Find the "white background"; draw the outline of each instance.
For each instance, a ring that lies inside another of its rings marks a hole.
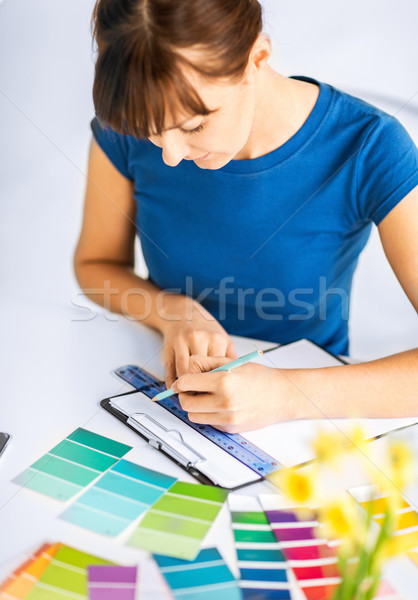
[[[93,0],[4,0],[0,5],[0,353],[0,429],[13,434],[12,442],[0,462],[0,581],[9,568],[6,562],[15,560],[23,550],[39,545],[44,539],[59,539],[116,560],[132,560],[132,551],[86,533],[82,543],[79,530],[54,518],[61,511],[50,501],[10,484],[9,480],[80,425],[134,445],[137,461],[171,473],[175,466],[154,451],[138,444],[138,438],[98,407],[100,398],[123,391],[121,383],[109,376],[113,367],[136,362],[162,375],[158,357],[161,345],[159,334],[120,319],[110,320],[103,314],[84,322],[86,312],[74,306],[78,301],[78,287],[72,273],[72,257],[80,226],[92,111],[91,91],[94,61],[89,28]],[[368,100],[400,118],[416,141],[418,137],[418,39],[416,33],[418,6],[415,0],[352,0],[349,4],[332,0],[294,0],[287,2],[272,0],[265,2],[267,27],[274,44],[273,64],[281,73],[311,76]],[[375,234],[362,256],[354,285],[351,333],[353,355],[363,358],[380,356],[418,345],[417,317],[386,262]]]

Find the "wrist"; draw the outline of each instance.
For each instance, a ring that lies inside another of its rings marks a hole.
[[[192,320],[196,307],[195,308],[196,302],[193,298],[180,294],[164,293],[158,300],[156,308],[159,321],[159,328],[163,336],[171,325],[182,322]]]
[[[315,370],[307,369],[283,369],[275,368],[276,382],[275,406],[277,407],[276,414],[277,421],[320,418],[320,411],[316,405],[316,395],[314,391]]]

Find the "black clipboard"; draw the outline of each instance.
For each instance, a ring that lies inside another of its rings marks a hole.
[[[137,390],[131,390],[131,391],[120,394],[101,400],[100,405],[113,416],[115,417],[123,423],[143,439],[174,462],[190,475],[194,477],[200,483],[217,487],[221,487],[208,478],[205,474],[201,473],[198,469],[192,466],[186,466],[182,463],[176,460],[176,458],[160,447],[151,444],[150,440],[128,422],[128,417],[123,413],[116,409],[111,403],[111,399],[114,398],[137,393]],[[233,490],[238,489],[249,484],[245,484],[234,488],[227,488]]]

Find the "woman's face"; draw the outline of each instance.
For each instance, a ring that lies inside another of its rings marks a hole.
[[[209,83],[200,79],[194,78],[192,83],[203,101],[209,109],[216,111],[207,116],[197,115],[186,115],[175,123],[170,123],[160,136],[150,136],[150,141],[163,149],[162,156],[165,163],[173,167],[178,165],[181,160],[192,160],[200,169],[218,169],[224,166],[233,159],[245,159],[245,146],[249,138],[253,122],[255,109],[256,87],[254,74],[247,73],[244,79],[238,83],[234,83],[215,80]]]

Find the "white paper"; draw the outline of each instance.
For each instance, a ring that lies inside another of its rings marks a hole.
[[[314,458],[315,456],[310,444],[320,430],[336,433],[340,432],[349,442],[348,433],[353,426],[353,421],[349,419],[325,419],[287,421],[241,435],[272,456],[284,466],[293,466]],[[297,368],[312,368],[329,367],[341,365],[341,361],[305,339],[292,344],[281,347],[261,357],[255,361],[266,366],[286,369]],[[369,439],[399,428],[417,423],[418,417],[412,418],[382,419],[356,419],[355,422],[360,424],[365,432],[365,439]]]

